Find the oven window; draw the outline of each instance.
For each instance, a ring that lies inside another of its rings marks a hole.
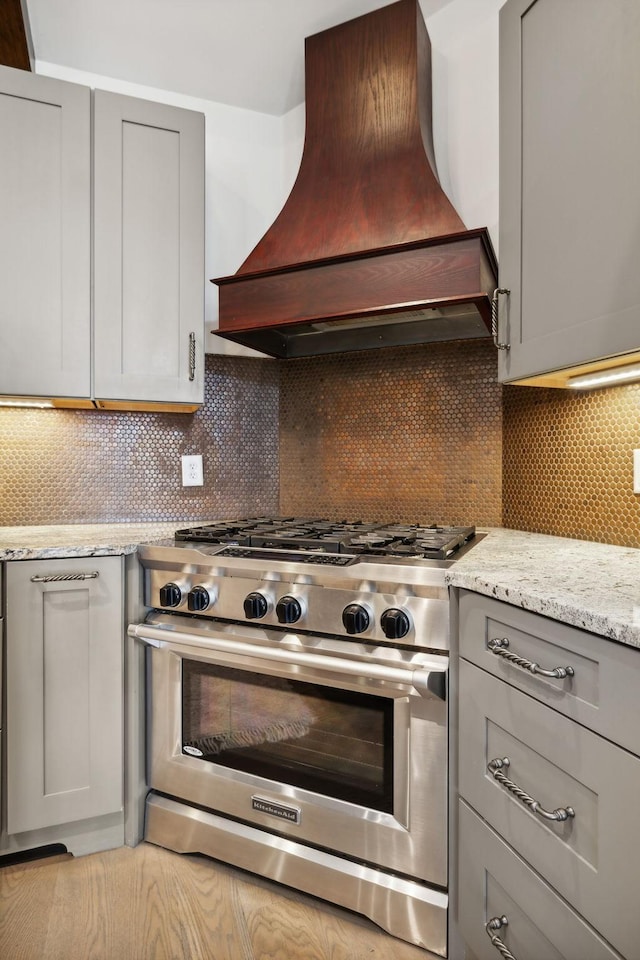
[[[393,699],[275,677],[184,659],[182,663],[182,724],[184,752],[210,762],[386,812],[393,812]]]

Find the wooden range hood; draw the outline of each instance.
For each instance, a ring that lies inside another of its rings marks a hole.
[[[304,151],[298,176],[283,210],[235,275],[214,280],[219,287],[219,335],[277,357],[288,358],[392,345],[490,336],[490,297],[497,284],[497,263],[486,228],[467,230],[440,186],[436,172],[432,134],[430,41],[417,0],[400,1],[305,39],[306,125]]]
[[[0,64],[25,71],[32,71],[33,47],[26,5],[26,0],[0,0]]]

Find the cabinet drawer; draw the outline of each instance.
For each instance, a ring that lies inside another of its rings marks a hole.
[[[460,928],[464,939],[478,960],[499,960],[500,952],[490,939],[485,927],[490,919],[506,917],[507,924],[494,932],[517,960],[620,960],[620,956],[563,900],[482,820],[464,802],[459,803],[459,906]]]
[[[640,760],[463,659],[460,664],[459,771],[459,793],[582,915],[627,957],[640,957],[640,915],[637,909],[637,866],[640,861],[640,832],[637,825],[637,799],[640,794]],[[507,758],[511,763],[500,772],[549,812],[571,807],[575,815],[561,822],[544,819],[504,784],[495,779],[486,767],[491,760]]]
[[[580,723],[640,755],[640,651],[547,618],[468,591],[460,591],[460,655]],[[546,678],[504,658],[489,649],[489,641],[507,639],[509,645],[501,648],[547,669],[572,667],[573,675],[562,679]]]

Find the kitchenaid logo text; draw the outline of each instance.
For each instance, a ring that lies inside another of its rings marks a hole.
[[[296,824],[300,823],[301,810],[298,808],[289,807],[274,803],[259,797],[253,796],[251,799],[253,809]]]

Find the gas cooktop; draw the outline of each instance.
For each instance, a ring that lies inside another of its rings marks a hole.
[[[278,518],[261,517],[219,522],[176,530],[175,541],[227,545],[232,548],[253,549],[266,549],[346,555],[428,559],[451,559],[462,546],[475,538],[475,527],[413,524],[387,524],[379,522],[345,521],[338,522],[324,519],[292,517]]]

